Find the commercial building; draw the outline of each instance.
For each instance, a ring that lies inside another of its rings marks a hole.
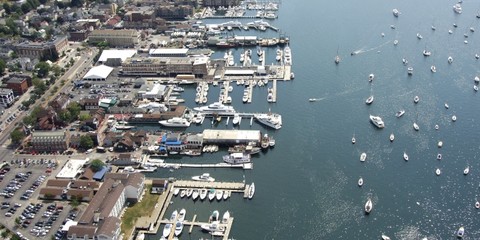
[[[209,145],[207,144],[228,145],[246,144],[253,143],[258,144],[261,139],[261,132],[258,130],[225,130],[211,129],[207,129],[203,131],[203,144]]]
[[[45,42],[32,42],[28,41],[20,43],[14,46],[15,47],[15,51],[19,57],[40,58],[46,58],[48,59],[60,56],[62,51],[66,49],[68,45],[68,40],[66,36],[55,36],[51,41]]]
[[[121,63],[125,61],[128,58],[132,57],[136,54],[137,50],[126,50],[111,49],[107,50],[103,50],[101,55],[99,58],[98,62],[109,66],[121,66]]]
[[[32,133],[31,141],[30,142],[32,151],[39,152],[39,153],[46,152],[64,152],[68,147],[69,139],[69,135],[67,131],[60,130],[56,131],[36,131]]]
[[[201,78],[208,74],[208,58],[206,57],[193,58],[185,57],[162,57],[160,58],[128,58],[122,65],[122,69],[120,70],[120,74],[134,76],[165,76],[174,77],[180,74],[190,74],[195,75],[196,78]]]
[[[12,90],[10,89],[3,88],[1,89],[0,90],[0,105],[6,108],[12,105],[14,101],[14,94]]]
[[[149,55],[152,57],[187,57],[187,54],[189,50],[186,48],[161,48],[159,49],[150,49],[149,51]]]
[[[24,93],[28,91],[28,88],[32,85],[30,77],[22,76],[15,76],[11,78],[6,82],[7,84],[7,88],[12,89],[15,96],[19,96],[24,94]]]
[[[235,6],[239,5],[240,1],[241,0],[204,0],[203,2],[203,6],[206,7],[214,7],[225,6],[223,7]]]
[[[89,43],[94,44],[105,41],[112,47],[132,47],[138,43],[138,32],[135,30],[129,29],[131,30],[111,30],[108,29],[104,30],[93,30],[89,36]]]
[[[92,68],[86,73],[82,79],[84,80],[97,81],[105,81],[110,74],[113,70],[113,68],[105,65],[99,65],[101,66],[96,66]]]

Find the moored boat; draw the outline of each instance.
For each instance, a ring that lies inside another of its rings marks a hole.
[[[433,65],[431,67],[431,72],[436,73],[437,69],[436,71],[436,67],[437,66]]]
[[[359,187],[363,186],[363,179],[361,176],[358,180],[358,183],[357,183]]]
[[[458,229],[457,233],[457,237],[459,238],[463,238],[465,230],[463,226],[462,226]]]
[[[207,196],[208,192],[207,189],[204,188],[200,190],[200,192],[199,196],[201,200],[204,200]]]
[[[230,214],[229,211],[227,211],[223,214],[222,219],[222,223],[226,224],[230,218]]]
[[[395,114],[397,118],[398,118],[404,115],[405,114],[405,110],[401,109],[403,110],[401,110],[397,112],[395,113],[397,114]]]
[[[211,202],[215,197],[215,189],[210,189],[208,193],[208,197]]]
[[[467,166],[464,170],[464,172],[463,170],[464,175],[468,175],[469,171],[469,166]]]
[[[255,193],[255,185],[253,181],[252,184],[250,186],[248,190],[248,199],[252,199]]]
[[[199,196],[199,190],[198,189],[194,189],[192,195],[192,199],[195,201]]]
[[[395,8],[395,9],[392,10],[392,12],[394,16],[395,17],[399,17],[400,13],[400,11],[399,10]]]
[[[209,218],[209,222],[215,222],[219,221],[219,212],[218,210],[214,210],[210,216]]]
[[[254,114],[254,118],[259,122],[266,126],[279,130],[282,126],[282,116],[279,114],[269,112],[267,113]]]
[[[193,175],[192,180],[199,181],[210,182],[214,182],[215,180],[215,178],[211,177],[209,173],[203,173],[203,174],[198,176],[194,176]]]
[[[414,100],[414,103],[418,103],[420,99],[419,100],[419,96],[415,96],[413,100]]]
[[[415,121],[413,124],[413,127],[415,131],[419,131],[419,127],[417,123]]]
[[[435,171],[435,173],[438,177],[439,176],[441,175],[441,171],[438,167]]]
[[[372,211],[373,207],[373,204],[371,199],[369,197],[367,201],[365,204],[364,210],[366,214],[368,214]]]
[[[179,236],[182,233],[183,229],[183,223],[181,221],[177,221],[175,225],[175,233],[174,231],[175,236]]]
[[[249,163],[251,159],[250,154],[244,153],[231,153],[231,154],[223,156],[223,161],[227,163],[234,164],[238,164]]]
[[[365,103],[368,105],[370,105],[373,101],[374,100],[374,96],[372,95],[366,99]]]
[[[167,127],[189,127],[191,123],[186,119],[184,118],[174,117],[172,118],[167,120],[163,120],[159,121],[160,124]]]
[[[172,229],[172,225],[171,223],[167,223],[164,228],[163,231],[162,236],[166,238],[170,235]]]
[[[381,240],[391,240],[391,238],[386,235],[382,234],[381,238],[383,239]]]
[[[403,159],[406,161],[410,160],[409,159],[409,157],[405,151],[403,154]]]
[[[367,156],[368,155],[364,152],[362,153],[361,153],[360,157],[360,161],[363,162],[366,160]]]
[[[178,216],[178,221],[183,222],[185,219],[186,214],[186,210],[185,209],[181,209]]]
[[[442,158],[442,154],[440,153],[438,153],[436,158],[438,159],[436,160],[441,160]]]
[[[385,125],[381,117],[377,116],[370,115],[370,120],[376,127],[381,129],[385,127]]]
[[[216,190],[215,194],[216,198],[218,201],[222,200],[223,196],[223,190]]]
[[[392,141],[393,143],[395,136],[394,138],[394,134],[392,132],[389,137],[391,143]]]

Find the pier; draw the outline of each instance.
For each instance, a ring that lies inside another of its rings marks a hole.
[[[172,168],[176,169],[184,167],[185,168],[241,168],[245,170],[249,170],[253,169],[253,163],[237,164],[220,163],[212,164],[195,164],[175,163],[158,163],[157,166],[167,168]]]
[[[271,82],[273,82],[272,93],[272,102],[274,102],[274,104],[277,100],[277,80],[275,79]]]

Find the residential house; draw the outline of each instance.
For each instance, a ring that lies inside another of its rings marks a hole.
[[[68,95],[62,93],[62,94],[57,95],[57,97],[53,98],[55,99],[51,101],[49,105],[57,112],[66,108],[70,102],[70,99]]]

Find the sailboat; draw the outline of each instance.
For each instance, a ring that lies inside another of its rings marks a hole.
[[[339,64],[341,60],[338,54],[338,47],[337,50],[337,55],[336,55],[334,60],[336,64]]]

